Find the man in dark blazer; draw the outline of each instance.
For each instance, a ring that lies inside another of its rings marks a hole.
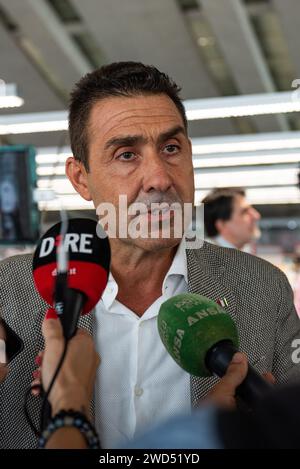
[[[300,379],[300,367],[292,361],[295,339],[300,338],[300,324],[295,312],[291,289],[283,273],[263,260],[236,250],[223,248],[204,243],[201,247],[186,249],[181,239],[174,232],[175,215],[166,209],[159,217],[159,223],[154,224],[155,235],[146,237],[118,236],[110,238],[112,254],[111,273],[108,286],[94,313],[80,320],[80,325],[93,333],[101,359],[95,390],[95,419],[104,447],[113,447],[122,434],[125,443],[139,430],[157,420],[198,405],[219,380],[215,377],[205,378],[188,377],[163,350],[156,328],[156,320],[160,304],[170,296],[187,291],[200,294],[220,303],[236,323],[240,339],[240,348],[259,372],[271,372],[278,383]],[[140,223],[154,219],[151,203],[192,204],[194,199],[194,184],[191,143],[187,134],[187,121],[177,85],[155,68],[129,62],[108,65],[85,76],[77,85],[71,96],[69,127],[73,155],[66,162],[66,173],[78,193],[86,200],[92,200],[97,209],[104,201],[119,209],[119,195],[126,195],[129,207],[136,203],[144,204],[147,210],[135,216],[127,214],[129,223],[139,217]],[[23,411],[24,394],[32,380],[36,356],[43,347],[41,325],[47,306],[35,290],[32,277],[32,255],[23,255],[4,260],[0,266],[0,315],[24,340],[24,350],[11,364],[7,379],[0,387],[0,446],[4,448],[35,448],[37,441],[26,421]],[[36,425],[39,417],[40,398],[32,398],[30,410]],[[172,235],[168,237],[156,236],[162,232],[162,221],[168,219]]]

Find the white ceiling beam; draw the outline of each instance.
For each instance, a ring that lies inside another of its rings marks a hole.
[[[239,0],[198,0],[201,4],[205,15],[210,23],[229,68],[241,94],[246,94],[275,91],[275,86],[271,75],[262,52],[261,48],[246,11],[245,5]],[[279,115],[274,117],[256,117],[254,121],[259,131],[266,132],[280,130],[288,130],[288,126],[285,118]]]
[[[82,18],[103,52],[108,62],[121,61],[139,61],[143,63],[153,65],[170,76],[182,89],[181,95],[185,99],[189,98],[219,96],[220,92],[211,78],[192,33],[189,29],[186,19],[179,7],[176,0],[86,0],[70,0]],[[237,129],[233,120],[228,119],[221,122],[212,122],[208,121],[191,124],[190,129],[192,135],[205,135],[228,134],[236,133]]]
[[[277,12],[279,20],[282,26],[285,38],[287,42],[289,51],[294,65],[296,74],[295,78],[300,78],[300,70],[299,47],[299,28],[300,8],[300,4],[299,0],[270,0]]]
[[[6,0],[0,0],[4,8],[8,9],[9,13],[19,26],[22,34],[30,40],[40,54],[42,58],[57,77],[65,88],[68,91],[81,76],[91,70],[91,66],[86,58],[78,48],[62,24],[49,5],[43,0],[10,0],[8,6]]]
[[[34,66],[23,53],[17,45],[11,34],[3,27],[2,23],[0,23],[0,47],[1,67],[0,78],[8,83],[11,82],[16,83],[20,94],[24,100],[24,105],[21,109],[22,112],[34,112],[42,109],[53,110],[61,109],[64,105],[43,79]],[[1,115],[6,113],[2,110]],[[7,110],[7,114],[11,114]]]

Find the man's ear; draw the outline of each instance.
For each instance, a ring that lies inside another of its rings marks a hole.
[[[65,165],[66,174],[71,183],[76,191],[87,201],[91,201],[92,199],[88,186],[87,181],[87,172],[83,164],[77,160],[73,157],[69,157],[66,161],[66,167]]]
[[[223,219],[218,219],[215,223],[215,227],[218,232],[218,234],[222,235],[222,233],[223,233],[226,221],[222,220]]]

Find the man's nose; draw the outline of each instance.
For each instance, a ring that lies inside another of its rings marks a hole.
[[[160,156],[154,152],[152,152],[151,155],[148,155],[147,161],[145,161],[143,168],[143,190],[146,192],[153,190],[165,192],[170,188],[172,184],[172,180],[170,176],[167,164]]]
[[[251,212],[253,219],[257,221],[261,219],[261,216],[259,212],[253,207],[252,208]]]

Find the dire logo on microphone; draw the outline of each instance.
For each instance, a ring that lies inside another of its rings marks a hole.
[[[68,252],[86,254],[93,254],[92,245],[93,235],[88,233],[80,233],[82,234],[74,233],[66,233],[63,244],[65,251]],[[46,257],[52,253],[57,247],[59,245],[61,236],[59,235],[55,237],[48,237],[43,239],[41,243],[40,248],[39,257],[41,258]]]

